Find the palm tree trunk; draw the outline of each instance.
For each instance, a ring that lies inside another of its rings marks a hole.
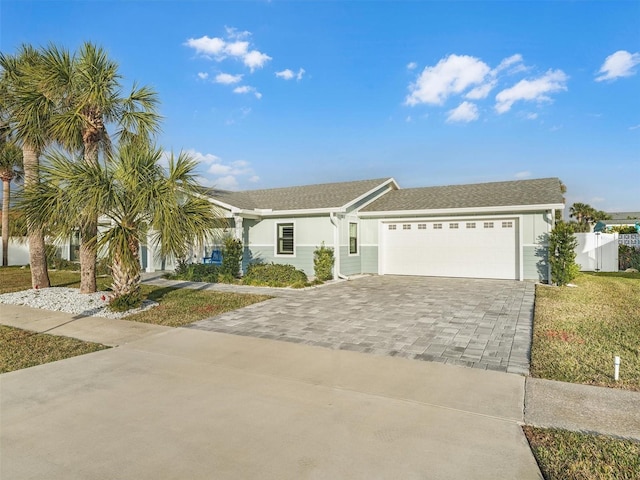
[[[44,236],[42,229],[38,228],[29,228],[28,233],[29,250],[30,266],[33,288],[48,288],[50,285],[46,260],[46,252]],[[25,179],[25,187],[39,182],[39,165],[38,152],[30,145],[25,143],[23,146],[23,160]]]
[[[135,238],[129,244],[130,255],[132,255],[134,262],[128,262],[124,261],[121,254],[115,254],[112,267],[112,289],[116,298],[125,295],[140,295],[140,277],[139,246]]]
[[[2,266],[8,266],[8,256],[9,234],[9,229],[10,187],[11,177],[2,177],[3,185],[3,193],[2,216]]]
[[[97,291],[96,267],[97,261],[97,249],[96,245],[98,232],[98,217],[86,218],[81,233],[79,255],[81,270],[80,293],[93,293]],[[92,137],[84,139],[84,161],[94,164],[98,162],[98,140]]]

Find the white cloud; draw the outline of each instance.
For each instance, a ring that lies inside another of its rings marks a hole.
[[[629,130],[633,130],[640,129],[640,124],[637,125],[629,127]]]
[[[227,53],[231,56],[240,57],[244,56],[248,53],[249,42],[243,41],[234,41],[236,42],[226,44],[224,49],[226,53]]]
[[[409,62],[406,67],[408,70],[412,70],[416,69],[418,65],[417,64],[416,62]]]
[[[548,94],[555,92],[567,90],[566,83],[569,77],[561,70],[549,70],[539,78],[531,80],[522,80],[512,87],[503,90],[496,95],[496,101],[495,110],[500,114],[508,112],[516,101],[535,101],[537,102],[552,101]]]
[[[479,117],[478,109],[476,105],[470,102],[464,101],[457,108],[453,109],[448,112],[447,122],[451,123],[454,122],[470,122],[478,119]]]
[[[527,113],[524,118],[528,120],[534,120],[538,118],[538,115],[539,114],[530,112],[531,113]]]
[[[195,49],[196,53],[220,62],[229,57],[239,60],[253,72],[255,69],[262,68],[272,57],[255,49],[249,50],[250,46],[250,41],[243,40],[251,35],[249,31],[239,32],[234,28],[230,27],[226,27],[227,39],[216,37],[211,38],[205,35],[199,38],[190,38],[184,43],[189,47]]]
[[[522,172],[518,172],[513,176],[518,179],[523,179],[528,178],[531,176],[531,172],[529,171],[520,171]]]
[[[242,74],[238,74],[234,75],[226,73],[221,73],[217,75],[216,74],[215,81],[216,83],[225,84],[234,84],[239,82],[242,80],[243,76]]]
[[[494,69],[494,73],[496,74],[513,66],[516,65],[516,69],[520,69],[523,61],[523,58],[521,54],[515,54],[502,60],[500,64]]]
[[[246,31],[238,31],[236,28],[232,27],[225,26],[225,30],[227,34],[227,37],[231,39],[242,39],[247,38],[252,35],[251,34],[250,32]]]
[[[262,68],[266,62],[272,59],[271,57],[266,54],[260,52],[256,50],[252,50],[243,56],[243,62],[250,70],[252,72],[257,68]]]
[[[197,74],[200,79],[205,80],[208,78],[209,74],[205,72],[200,72]]]
[[[217,37],[211,38],[206,35],[197,39],[191,38],[187,40],[186,45],[195,49],[197,53],[207,56],[212,55],[217,57],[223,54],[226,42],[222,39]]]
[[[492,89],[496,86],[497,82],[495,81],[491,81],[484,84],[474,88],[468,92],[465,96],[465,98],[476,100],[482,99],[486,98]]]
[[[301,68],[300,68],[297,73],[292,71],[291,69],[286,69],[275,73],[276,77],[281,78],[286,80],[290,80],[294,78],[298,81],[302,79],[303,75],[306,73],[305,69]]]
[[[190,150],[185,151],[201,165],[201,174],[198,178],[199,182],[206,186],[224,189],[237,189],[242,183],[256,183],[261,179],[255,173],[249,162],[244,160],[238,160],[230,162],[226,162],[216,155],[210,154],[205,154],[190,148]]]
[[[599,71],[600,76],[596,77],[595,81],[613,80],[622,77],[626,77],[634,75],[636,72],[633,68],[640,63],[640,53],[633,53],[623,50],[619,50],[606,58]]]
[[[255,89],[255,87],[244,85],[246,86],[239,86],[235,88],[234,88],[233,92],[238,94],[242,94],[253,93],[256,98],[260,99],[262,98],[262,94]]]
[[[442,105],[451,94],[459,94],[471,86],[482,84],[491,70],[488,65],[477,58],[469,56],[453,54],[441,60],[433,67],[427,66],[421,73],[416,81],[409,86],[410,93],[406,98],[405,104],[412,106],[423,103],[438,105]]]
[[[235,176],[231,175],[228,175],[215,179],[214,183],[216,187],[221,189],[228,190],[237,190],[239,186],[239,183]]]

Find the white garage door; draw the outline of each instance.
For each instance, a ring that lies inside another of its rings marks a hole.
[[[395,222],[382,224],[381,265],[384,274],[461,277],[478,278],[519,279],[517,263],[517,219],[495,219],[493,220],[468,220]]]

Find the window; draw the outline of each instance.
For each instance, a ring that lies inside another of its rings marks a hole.
[[[277,224],[277,255],[294,255],[294,223],[286,223],[284,224]]]
[[[358,242],[357,229],[358,225],[355,223],[349,223],[349,254],[358,254]]]
[[[457,223],[450,223],[449,226],[450,229],[457,229],[459,228],[459,224]]]
[[[484,222],[484,228],[494,228],[494,222]]]
[[[476,223],[474,222],[470,222],[466,223],[466,228],[469,229],[475,229],[476,227]]]
[[[396,225],[394,224],[389,224],[388,226],[388,230],[396,230]]]
[[[433,226],[434,229],[442,229],[442,224],[440,223],[434,223]]]
[[[422,223],[418,224],[418,229],[421,230],[425,230],[426,228],[426,224]]]
[[[503,221],[502,224],[502,228],[513,228],[513,222],[511,221]]]
[[[411,224],[403,224],[403,230],[411,230]]]

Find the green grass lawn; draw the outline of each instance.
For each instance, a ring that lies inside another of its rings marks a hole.
[[[101,350],[109,347],[99,344],[88,342],[66,337],[38,333],[11,327],[0,325],[0,373],[4,373],[47,363]]]
[[[158,302],[159,306],[138,314],[127,316],[126,320],[177,327],[271,298],[267,296],[158,287],[149,285],[142,285],[143,297]],[[41,334],[10,327],[0,326],[0,373],[7,372],[54,361],[107,348],[101,345],[60,336]],[[31,288],[30,270],[17,267],[1,267],[0,272],[0,293],[7,293]],[[65,271],[49,271],[51,287],[79,287],[79,272]],[[100,277],[98,281],[98,290],[107,290],[111,282],[111,277]]]
[[[640,478],[640,443],[629,440],[625,440],[599,435],[571,432],[555,429],[547,429],[525,426],[523,428],[535,457],[546,480],[602,480],[606,479],[627,480],[635,480]]]
[[[531,376],[568,382],[612,387],[640,391],[640,274],[616,273],[582,274],[574,280],[575,287],[557,287],[537,285],[531,367]],[[621,356],[620,381],[614,381],[614,356]]]

